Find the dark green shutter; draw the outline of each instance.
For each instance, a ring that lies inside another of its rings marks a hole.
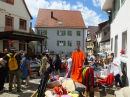
[[[39,29],[37,35],[40,35],[40,31]]]
[[[47,30],[45,30],[45,35],[47,35]]]
[[[117,6],[119,11],[120,7],[120,0],[116,1],[118,2],[118,6]]]
[[[57,41],[57,46],[59,46],[59,41]]]
[[[79,45],[79,41],[77,41],[77,47]]]
[[[78,35],[78,30],[77,32],[77,37]]]
[[[39,41],[37,41],[37,44],[40,45],[42,43]]]
[[[121,0],[121,3],[125,2],[123,1],[125,0]]]
[[[70,46],[70,41],[68,41],[68,46]]]
[[[65,40],[63,45],[66,46],[66,42]]]
[[[112,20],[112,12],[110,12],[109,20],[109,24],[111,24]]]
[[[68,36],[70,36],[70,31],[68,31]]]
[[[45,45],[47,45],[47,40],[45,40]]]
[[[66,31],[64,31],[64,37],[66,35]]]
[[[57,35],[59,35],[59,30],[57,30]]]
[[[113,11],[112,16],[113,14],[113,21],[115,18],[116,11],[115,8],[115,0],[113,2]]]

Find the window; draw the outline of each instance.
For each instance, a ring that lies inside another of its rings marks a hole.
[[[14,4],[14,0],[1,0],[5,2],[13,5]]]
[[[68,46],[72,46],[72,41],[68,41]]]
[[[12,18],[6,17],[6,25],[8,26],[12,26]]]
[[[3,41],[3,51],[6,47],[9,51],[9,46],[8,43],[9,45],[8,41],[4,40]]]
[[[68,36],[72,36],[72,31],[68,31]]]
[[[18,28],[25,30],[26,30],[26,20],[20,19],[20,27]]]
[[[114,52],[116,58],[118,55],[118,36],[115,36],[115,51]]]
[[[81,45],[80,41],[77,41],[77,47],[79,45],[80,47]]]
[[[19,50],[21,50],[25,51],[25,44],[24,43],[26,42],[22,41],[18,41],[20,42],[19,45]]]
[[[62,36],[64,35],[64,31],[60,31],[59,35]]]
[[[66,41],[57,41],[57,46],[66,46]]]
[[[47,40],[44,40],[43,43],[45,45],[47,45]]]
[[[40,30],[42,36],[43,35],[47,35],[47,30]]]
[[[125,33],[122,33],[122,50],[125,50],[125,54],[127,54],[127,32],[123,32]]]
[[[81,36],[81,32],[79,31],[77,31],[77,36]]]
[[[113,37],[111,40],[111,51],[113,51]]]
[[[97,49],[98,47],[98,41],[97,43]]]
[[[104,32],[104,36],[108,35],[107,34],[107,32]]]
[[[61,31],[57,30],[57,35],[60,36],[65,36],[66,35],[66,31],[61,30],[63,31]]]

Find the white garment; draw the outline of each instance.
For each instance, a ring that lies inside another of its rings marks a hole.
[[[110,73],[113,73],[115,77],[117,74],[120,74],[120,77],[122,75],[121,70],[120,63],[117,61],[119,60],[113,59],[113,62],[110,63]],[[117,64],[117,66],[116,66],[111,63]]]
[[[95,55],[94,57],[93,54],[90,58],[90,60],[92,56],[93,59],[93,62],[95,62]]]
[[[67,60],[68,64],[68,68],[70,68],[72,64],[72,58],[70,58]]]

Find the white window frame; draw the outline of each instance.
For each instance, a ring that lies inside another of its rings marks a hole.
[[[64,41],[59,41],[59,46],[64,46]]]
[[[64,31],[59,31],[59,36],[64,36]]]

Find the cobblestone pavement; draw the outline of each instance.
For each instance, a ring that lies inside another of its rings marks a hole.
[[[8,83],[5,83],[6,90],[2,93],[0,93],[0,97],[29,97],[37,90],[39,81],[40,81],[40,77],[38,77],[36,78],[30,79],[30,81],[29,86],[24,86],[23,84],[21,85],[22,89],[21,87],[22,92],[18,94],[16,94],[16,91],[14,87],[13,89],[13,93],[11,94],[8,93]],[[106,95],[105,92],[105,90],[104,89],[100,91],[100,97],[115,97],[114,94],[114,89],[112,89],[110,93]],[[63,72],[60,74],[65,74]]]

